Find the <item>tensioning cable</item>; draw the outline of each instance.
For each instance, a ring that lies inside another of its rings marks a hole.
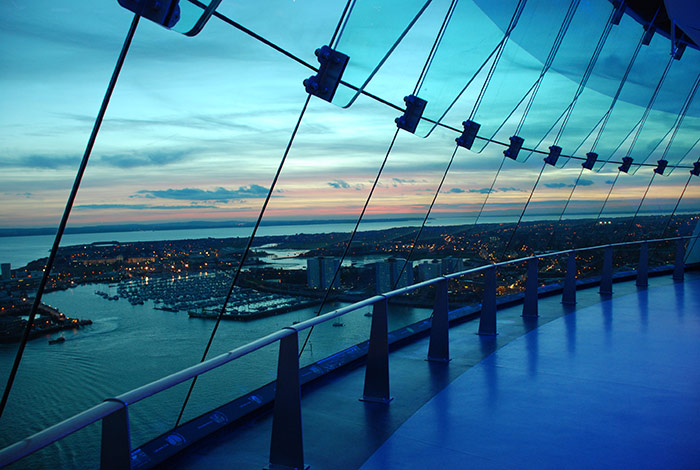
[[[318,72],[318,68],[312,65],[278,45],[270,41],[222,14],[215,11],[213,15],[233,27],[248,35],[302,65],[312,71]],[[365,96],[394,110],[403,112],[404,108],[381,97],[358,87],[345,81],[341,80],[340,84],[360,93]],[[422,120],[458,134],[463,131],[440,121],[425,117],[421,117]],[[476,139],[506,147],[510,144],[491,137],[476,136]],[[587,157],[580,157],[575,155],[583,144],[583,142],[569,155],[562,154],[562,157],[579,160],[585,160]],[[545,155],[548,153],[540,150],[523,147],[522,150],[528,152],[533,152]],[[495,48],[476,73],[478,74],[488,61],[497,51]],[[584,141],[589,138],[604,118],[601,118],[596,125],[589,133]],[[523,102],[532,89],[532,87],[520,101],[516,106],[516,109]],[[622,163],[600,159],[597,161],[603,164],[610,163]],[[679,168],[690,168],[686,166],[679,166]]]
[[[110,100],[140,19],[139,15],[134,15],[119,55],[98,113],[78,170],[55,237],[27,322],[0,404],[0,418],[5,407],[31,331],[47,283],[50,276],[61,241],[84,174]]]
[[[237,266],[236,270],[225,298],[218,315],[213,329],[211,333],[200,362],[205,361],[219,326],[234,290],[237,284],[238,279],[249,254],[254,240],[270,200],[275,189],[276,185],[289,153],[309,103],[311,95],[308,95],[305,101],[284,153],[257,218],[252,232],[248,239],[246,247]],[[177,428],[181,420],[188,402],[198,378],[198,376],[194,376],[191,383],[175,424],[173,428]]]
[[[354,228],[345,247],[339,262],[336,267],[330,284],[326,287],[322,301],[317,311],[316,316],[321,315],[324,307],[328,300],[331,290],[335,284],[339,276],[342,265],[347,256],[367,209],[384,169],[399,133],[400,129],[397,128],[388,148],[363,207],[357,220]],[[446,13],[445,18],[436,36],[421,73],[414,88],[414,95],[417,91],[420,84],[424,79],[430,64],[440,43],[454,11],[457,0],[453,0]],[[314,329],[314,325],[309,330],[302,346],[299,351],[300,358],[309,341]]]
[[[573,186],[558,219],[553,228],[548,241],[545,247],[545,251],[549,251],[552,243],[554,241],[555,235],[559,227],[577,186],[581,179],[584,168],[582,167]]]
[[[637,216],[645,200],[650,188],[657,173],[654,171],[650,180],[641,199],[635,212],[632,218],[629,223],[624,236],[623,242],[625,242],[629,239],[630,231],[633,226]]]
[[[544,170],[548,163],[544,162],[531,191],[523,208],[517,222],[505,247],[500,258],[502,261],[507,254],[511,244],[520,225],[524,215],[530,202],[539,183]]]
[[[666,233],[676,212],[687,189],[692,178],[693,178],[693,174],[690,174],[677,201],[672,212],[669,216],[665,224],[664,225],[664,229],[662,230],[660,238],[665,238]],[[700,162],[700,158],[695,162]]]
[[[378,183],[394,145],[400,129],[397,128],[373,183],[356,223],[342,254],[340,261],[334,271],[331,283],[326,288],[322,301],[317,311],[316,316],[321,315],[324,307],[328,300],[332,288],[337,282],[342,264],[347,256],[351,245],[356,235]],[[302,346],[299,351],[299,357],[303,353],[313,331],[315,324],[309,330]]]
[[[311,98],[310,93],[306,98],[303,106],[279,164],[276,172],[257,218],[252,232],[248,239],[246,247],[239,262],[224,301],[218,315],[213,329],[202,356],[201,362],[205,361],[212,344],[221,321],[226,311],[229,302],[237,283],[238,279],[249,254],[266,210],[289,154]],[[179,425],[194,388],[197,382],[198,376],[194,376],[191,383],[173,428],[177,428]],[[335,40],[348,11],[351,0],[348,0],[335,29],[332,42]]]
[[[412,243],[410,250],[394,283],[393,289],[397,288],[399,283],[408,264],[411,262],[414,251],[434,206],[453,162],[459,146],[456,146],[445,169],[440,182],[437,188],[419,229]]]

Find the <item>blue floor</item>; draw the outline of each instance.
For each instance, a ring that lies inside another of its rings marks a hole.
[[[699,469],[700,463],[700,279],[643,290],[587,307],[543,325],[506,345],[467,371],[434,397],[400,427],[363,465],[361,469],[554,468],[618,468]]]

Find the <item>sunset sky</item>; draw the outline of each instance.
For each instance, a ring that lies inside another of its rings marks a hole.
[[[306,97],[302,82],[311,71],[213,17],[197,37],[186,37],[142,19],[100,133],[69,224],[76,226],[109,223],[255,219]],[[113,1],[6,0],[0,3],[0,228],[57,225],[132,14]],[[266,215],[266,220],[354,219],[359,213],[395,131],[396,110],[361,96],[347,109],[312,98]],[[460,134],[438,127],[426,139],[401,131],[369,208],[370,217],[424,216]],[[314,49],[328,43],[345,1],[278,0],[243,2],[224,0],[218,10],[315,65]],[[527,145],[535,145],[571,100],[603,26],[610,3],[602,0],[583,4],[572,26],[572,36],[544,81],[523,128]],[[526,10],[514,37],[476,115],[485,135],[497,129],[513,106],[507,101],[529,87],[541,69],[544,39],[527,43],[530,31],[549,20],[554,35],[559,25],[541,9]],[[606,112],[642,28],[626,16],[606,47],[561,139],[565,154]],[[436,0],[370,83],[368,90],[397,105],[412,92],[449,2]],[[435,217],[470,218],[481,205],[501,162],[504,147],[491,143],[480,153],[459,149],[434,211]],[[464,86],[470,77],[493,45],[497,26],[479,19],[471,33],[485,42],[461,50],[456,29],[448,31],[422,89],[434,114]],[[700,68],[700,53],[689,49],[673,67],[633,155],[636,161],[656,162],[667,146],[668,138],[656,146],[671,128]],[[641,115],[667,61],[668,40],[658,35],[640,55],[639,74],[633,73],[601,143],[601,150],[621,143]],[[525,162],[506,161],[485,209],[485,214],[518,217],[542,166],[542,156],[534,155]],[[526,214],[558,217],[579,173],[580,163],[572,161],[563,168],[547,167]],[[598,172],[585,171],[566,214],[597,214],[618,168],[610,163]],[[633,175],[621,175],[605,213],[634,212],[651,177],[651,167],[643,167]],[[673,163],[691,164],[700,153],[694,145],[699,134],[700,97],[694,101],[666,157]],[[655,179],[643,211],[671,211],[689,175],[686,168]],[[380,44],[384,11],[370,28],[353,30],[349,25],[339,45],[360,51],[366,43]],[[468,116],[481,85],[478,77],[446,116],[445,123],[458,129]],[[700,196],[697,178],[693,178],[679,210],[697,209]],[[464,2],[465,10],[455,11],[454,24],[480,11],[474,3]],[[519,118],[518,112],[495,137],[506,141]],[[513,2],[507,2],[504,15],[486,10],[498,21],[511,16]],[[592,38],[584,48],[576,34]],[[624,157],[625,145],[610,158]],[[587,142],[576,155],[591,151]],[[552,144],[545,138],[539,149]]]

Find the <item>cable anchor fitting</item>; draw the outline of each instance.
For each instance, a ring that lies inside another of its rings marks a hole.
[[[173,28],[179,21],[181,12],[179,4],[179,0],[118,0],[119,4],[126,9],[140,16],[148,19],[169,29]]]
[[[395,119],[398,128],[405,130],[414,134],[421,117],[428,102],[414,95],[409,95],[403,98],[406,105],[406,109],[403,115]]]
[[[555,166],[558,159],[561,154],[562,150],[561,146],[553,145],[549,147],[550,152],[549,154],[544,160],[545,163],[551,165],[551,166]]]
[[[318,97],[326,101],[331,102],[341,80],[349,59],[347,55],[332,49],[325,45],[320,48],[315,50],[315,54],[320,64],[319,70],[317,74],[306,79],[303,82],[307,93]]]
[[[657,161],[657,167],[653,170],[655,174],[663,175],[666,168],[668,164],[668,160],[662,159]]]
[[[480,128],[480,124],[471,120],[467,120],[462,123],[464,130],[460,137],[455,139],[458,146],[463,147],[467,149],[471,149]]]
[[[700,174],[700,161],[693,163],[693,169],[690,170],[690,174],[694,176],[699,176]]]
[[[598,157],[598,154],[594,152],[590,152],[586,154],[587,160],[581,164],[582,167],[589,170],[592,170],[594,165],[595,164]]]
[[[627,173],[629,172],[633,159],[630,157],[623,157],[623,161],[621,166],[617,167],[620,172]]]
[[[524,142],[524,139],[518,136],[512,136],[509,138],[510,142],[510,146],[503,152],[505,156],[514,160],[516,159],[519,152]]]

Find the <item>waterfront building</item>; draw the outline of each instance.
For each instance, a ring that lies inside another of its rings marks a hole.
[[[2,263],[1,266],[1,276],[2,280],[7,280],[11,279],[11,263]]]
[[[340,286],[340,278],[337,276],[334,283],[333,280],[339,265],[340,260],[336,258],[323,257],[307,258],[307,285],[312,288],[323,289],[328,288],[333,281],[333,288],[336,288]]]
[[[379,261],[375,263],[376,275],[375,283],[377,293],[386,292],[395,289],[407,286],[413,283],[413,263],[404,259],[391,257],[384,261]]]

